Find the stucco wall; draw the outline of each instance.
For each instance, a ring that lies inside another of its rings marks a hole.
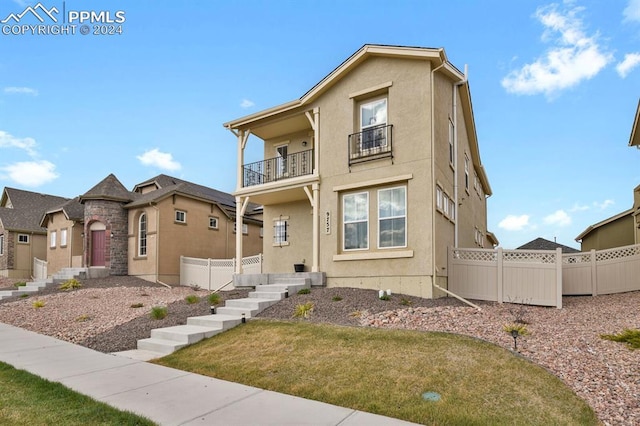
[[[83,225],[66,219],[63,212],[57,212],[49,215],[49,220],[47,224],[48,235],[45,244],[46,249],[47,271],[48,275],[52,275],[58,272],[63,268],[75,266],[73,260],[75,255],[77,257],[82,255],[82,237]],[[55,248],[50,247],[50,239],[51,231],[56,231],[56,243]],[[67,229],[67,242],[65,246],[61,245],[61,234],[63,229]]]
[[[582,239],[581,247],[581,251],[600,250],[635,244],[633,231],[634,219],[631,215],[627,215],[595,229]]]

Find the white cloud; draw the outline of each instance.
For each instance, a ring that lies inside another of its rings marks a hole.
[[[554,4],[544,7],[538,8],[535,16],[544,26],[545,30],[542,37],[543,41],[554,40],[554,45],[541,57],[517,70],[511,71],[500,83],[509,93],[530,95],[542,93],[549,97],[564,89],[574,86],[597,75],[614,58],[611,53],[602,51],[597,41],[597,33],[589,37],[583,30],[583,21],[577,16],[582,8],[575,8],[565,11],[558,10],[558,6]]]
[[[35,89],[27,87],[5,87],[4,90],[5,93],[14,94],[24,94],[34,96],[38,96],[39,92]]]
[[[43,160],[41,161],[19,162],[0,168],[0,172],[3,178],[7,178],[23,186],[30,187],[36,187],[50,182],[54,180],[59,176],[55,171],[55,165],[49,161]]]
[[[615,204],[613,200],[607,199],[600,203],[596,202],[592,203],[595,207],[601,210],[605,210],[608,207]]]
[[[243,99],[240,105],[243,108],[249,108],[254,106],[256,104],[252,101],[247,99]]]
[[[160,152],[157,148],[147,151],[140,156],[135,157],[144,165],[149,166],[153,166],[158,168],[167,170],[172,171],[176,171],[181,169],[181,164],[173,159],[172,154]]]
[[[629,0],[627,7],[623,10],[624,21],[633,21],[640,22],[640,0]]]
[[[529,215],[522,215],[518,216],[514,215],[507,215],[503,220],[499,222],[498,227],[504,229],[508,231],[518,231],[522,230],[529,225]]]
[[[591,208],[587,205],[581,205],[577,203],[576,202],[569,210],[569,212],[573,212],[586,211],[590,209]]]
[[[547,216],[543,219],[544,223],[548,225],[567,226],[571,225],[572,221],[571,217],[563,210],[557,210],[557,211]]]
[[[621,77],[624,78],[637,66],[640,65],[640,53],[630,53],[625,55],[623,61],[617,64],[616,70]]]
[[[35,148],[37,144],[33,138],[19,138],[15,137],[8,133],[0,130],[0,148],[16,148],[24,150],[32,157],[36,155]]]

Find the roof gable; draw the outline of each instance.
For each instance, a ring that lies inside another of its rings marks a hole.
[[[519,250],[554,250],[561,247],[563,253],[579,253],[581,250],[552,241],[542,238],[537,238],[517,248]]]
[[[635,146],[640,149],[640,99],[639,99],[634,121],[632,128],[630,137],[629,146]]]

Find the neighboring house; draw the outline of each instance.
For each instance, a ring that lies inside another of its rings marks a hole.
[[[79,198],[77,197],[46,211],[41,219],[41,226],[48,229],[47,242],[47,274],[52,275],[64,268],[80,268],[83,264],[84,206],[79,202]]]
[[[300,98],[296,100],[223,124],[237,136],[238,154],[236,201],[238,219],[244,215],[242,207],[250,200],[264,206],[264,271],[268,273],[291,273],[295,264],[304,263],[306,272],[325,274],[327,285],[384,289],[425,297],[434,297],[434,284],[446,285],[447,247],[493,247],[499,242],[487,229],[487,197],[491,195],[491,188],[480,158],[469,88],[465,75],[448,61],[443,49],[374,45],[365,45]],[[250,135],[256,137],[263,143],[264,160],[244,165],[244,151]]]
[[[130,192],[112,173],[79,197],[47,211],[41,221],[48,228],[49,275],[64,267],[75,266],[89,267],[89,276],[104,275],[133,275],[149,281],[179,284],[180,256],[211,258],[230,258],[235,254],[235,200],[232,195],[166,175],[160,175],[137,185]],[[242,228],[245,256],[259,254],[262,249],[261,227],[261,207],[250,204]]]
[[[537,238],[517,248],[519,250],[556,250],[557,248],[561,248],[564,254],[578,253],[581,251],[572,247],[557,243],[558,242],[548,240],[543,238]]]
[[[640,244],[640,185],[634,188],[633,199],[633,206],[629,209],[588,227],[581,234],[576,237],[576,241],[581,242],[581,251],[599,250],[636,244]],[[640,149],[640,100],[639,100],[630,136],[629,145]]]
[[[41,226],[41,217],[46,210],[67,200],[62,197],[9,188],[5,188],[0,199],[0,276],[12,278],[20,278],[29,279],[33,273],[33,261],[34,257],[45,260],[47,255],[46,241],[47,235],[46,229]]]
[[[600,250],[636,244],[640,244],[640,185],[634,188],[633,202],[633,206],[629,209],[588,227],[579,235],[576,237],[576,241],[581,242],[581,251]]]

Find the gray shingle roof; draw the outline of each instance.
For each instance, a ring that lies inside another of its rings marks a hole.
[[[84,219],[84,206],[79,202],[79,197],[75,197],[74,199],[69,200],[62,204],[47,210],[44,214],[44,216],[58,212],[63,212],[66,218],[73,221],[82,222]]]
[[[45,233],[46,229],[40,226],[42,217],[45,211],[56,205],[61,204],[68,200],[67,198],[11,188],[5,188],[2,198],[4,205],[11,205],[13,208],[0,207],[0,220],[5,230],[30,232]]]
[[[80,196],[80,202],[82,203],[86,200],[106,200],[124,202],[129,202],[134,200],[137,198],[137,194],[128,191],[120,181],[113,174],[109,174],[108,176],[84,194]]]
[[[554,250],[557,248],[561,248],[563,253],[578,253],[581,251],[574,248],[561,244],[541,238],[537,238],[517,248],[519,250]]]

